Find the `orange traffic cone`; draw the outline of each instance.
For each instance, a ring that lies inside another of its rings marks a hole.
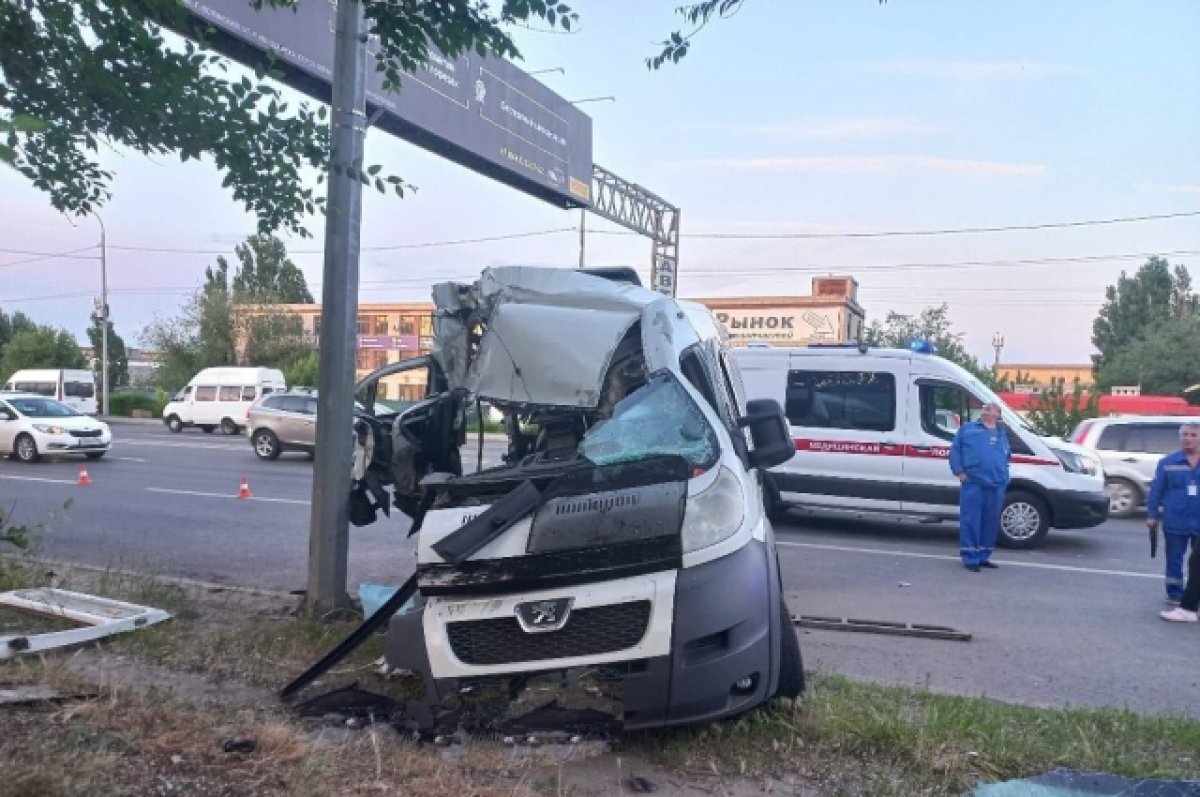
[[[88,486],[93,483],[88,474],[86,466],[81,466],[80,469],[76,484],[79,486]]]
[[[248,484],[248,478],[243,475],[239,490],[236,496],[239,499],[248,499],[252,497]]]

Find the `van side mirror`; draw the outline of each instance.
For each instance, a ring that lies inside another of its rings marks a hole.
[[[795,451],[786,419],[779,403],[772,399],[755,399],[747,401],[747,415],[739,420],[739,426],[748,427],[754,448],[749,455],[751,467],[770,468],[781,464],[791,459]]]

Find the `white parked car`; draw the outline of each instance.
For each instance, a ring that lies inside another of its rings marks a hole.
[[[63,403],[36,394],[24,393],[0,393],[0,452],[8,452],[22,462],[35,462],[44,456],[83,455],[92,460],[100,459],[109,450],[112,440],[111,432],[107,424],[80,413]]]

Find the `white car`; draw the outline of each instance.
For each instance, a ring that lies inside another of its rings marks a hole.
[[[32,393],[0,393],[0,454],[10,453],[22,462],[35,462],[44,456],[56,456],[81,454],[92,460],[100,459],[110,448],[112,440],[111,431],[105,423],[85,415],[58,401]]]

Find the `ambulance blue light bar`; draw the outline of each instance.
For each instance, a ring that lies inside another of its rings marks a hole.
[[[938,348],[931,341],[925,340],[914,340],[910,342],[909,348],[912,352],[922,354],[936,354]]]

